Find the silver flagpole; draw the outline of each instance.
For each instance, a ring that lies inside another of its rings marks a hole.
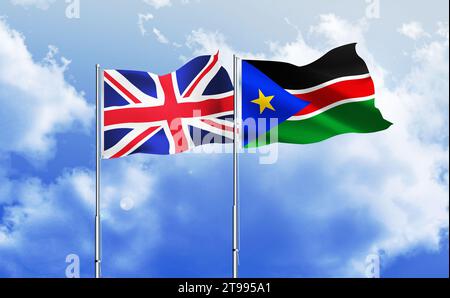
[[[99,85],[100,81],[100,65],[96,63],[96,194],[95,217],[95,278],[101,278],[101,270],[100,235],[100,172],[100,110],[101,112],[100,103]]]
[[[233,142],[233,213],[232,248],[233,255],[232,274],[233,279],[238,277],[238,257],[239,252],[238,233],[238,227],[239,223],[238,214],[238,149],[238,145],[237,138],[238,134],[237,130],[238,120],[237,107],[238,103],[237,94],[237,76],[236,72],[237,64],[237,60],[236,55],[233,55],[233,73],[234,95],[234,119]]]

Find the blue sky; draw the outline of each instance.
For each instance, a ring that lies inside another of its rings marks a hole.
[[[367,255],[377,254],[381,259],[381,277],[448,277],[448,135],[449,94],[448,89],[448,1],[374,1],[352,0],[335,2],[271,1],[138,0],[132,1],[80,0],[80,18],[69,19],[66,14],[67,2],[60,0],[9,0],[0,4],[0,176],[0,277],[64,277],[68,253],[80,256],[82,277],[93,277],[94,153],[94,65],[99,62],[103,67],[145,70],[157,73],[168,73],[196,55],[215,53],[219,48],[223,65],[230,69],[232,55],[280,60],[302,65],[312,61],[333,47],[350,42],[358,42],[358,52],[366,61],[376,84],[377,104],[384,116],[396,125],[386,131],[366,135],[348,134],[308,146],[282,145],[277,147],[277,162],[269,165],[260,164],[258,154],[243,154],[240,158],[241,234],[240,274],[246,277],[365,277]],[[142,155],[102,162],[103,274],[110,277],[228,277],[231,271],[232,156],[228,154],[187,154],[171,156]]]

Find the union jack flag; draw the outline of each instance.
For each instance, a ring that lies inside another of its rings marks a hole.
[[[167,154],[179,153],[206,143],[223,143],[232,142],[233,136],[233,87],[227,71],[218,63],[218,53],[210,56],[200,56],[190,61],[176,71],[163,75],[157,75],[149,72],[125,70],[103,70],[103,95],[104,99],[103,118],[103,158],[116,158],[136,153]]]

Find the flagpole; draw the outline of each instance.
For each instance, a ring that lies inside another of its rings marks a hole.
[[[95,214],[95,278],[101,278],[101,268],[100,237],[100,180],[100,118],[100,96],[99,92],[100,74],[100,65],[96,63],[96,185],[95,183],[96,189]]]
[[[236,67],[237,62],[236,55],[233,55],[233,74],[234,96],[234,119],[233,142],[233,201],[232,224],[232,278],[238,278],[238,257],[239,252],[238,233],[238,227],[239,223],[238,214],[238,155],[237,148],[238,150],[237,134],[238,136],[237,129],[238,120],[237,109],[237,105],[238,103],[236,89],[237,91],[237,80]]]

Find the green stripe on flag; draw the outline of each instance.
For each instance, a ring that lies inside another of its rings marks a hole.
[[[375,106],[373,98],[366,101],[346,103],[330,109],[310,118],[299,120],[293,120],[284,121],[273,129],[278,129],[278,142],[285,143],[302,144],[306,144],[318,142],[340,134],[349,133],[369,133],[379,131],[386,129],[393,124],[383,118],[380,112]],[[254,141],[246,146],[247,148],[260,146],[270,143],[270,130],[267,134]]]

